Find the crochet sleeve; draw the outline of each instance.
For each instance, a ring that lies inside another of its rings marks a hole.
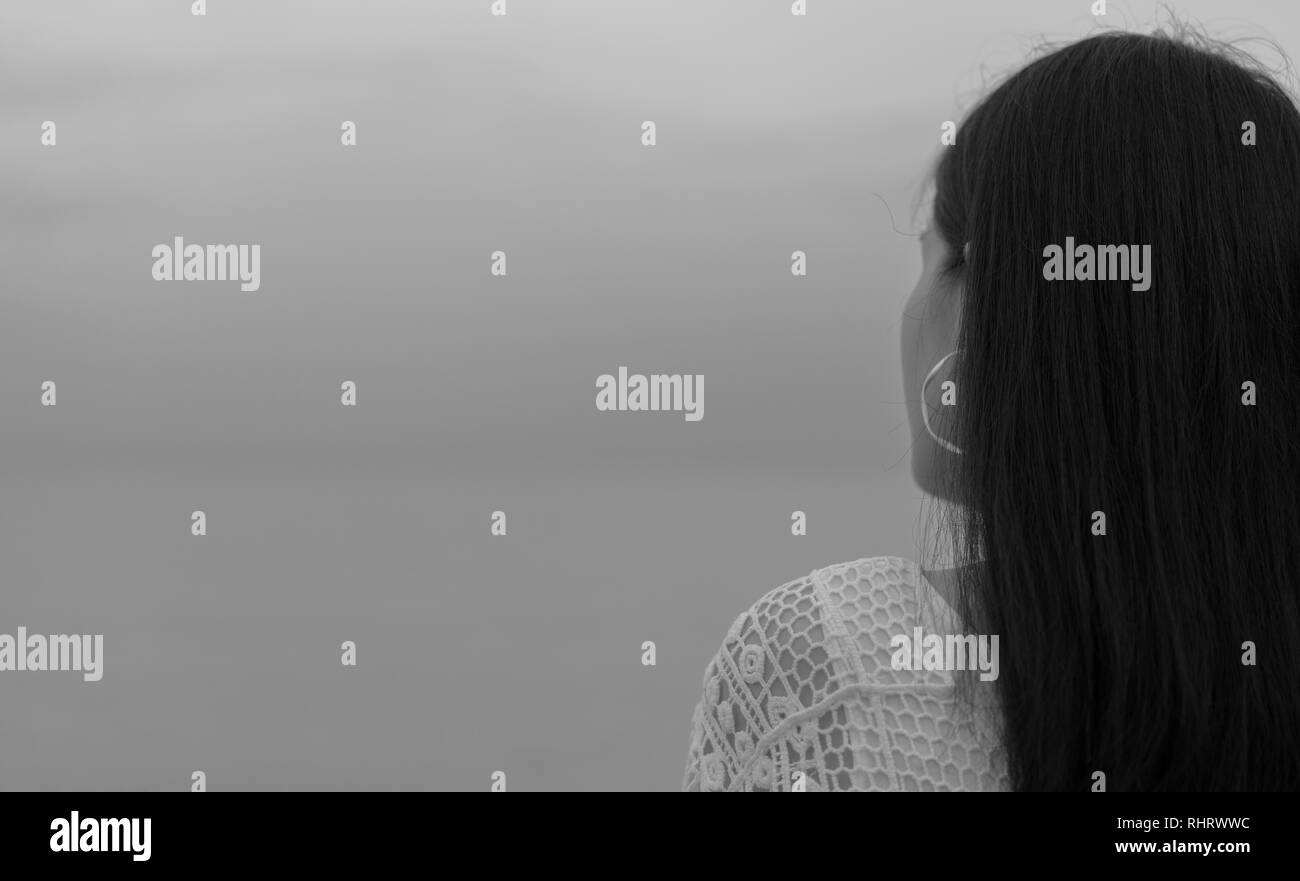
[[[874,557],[828,567],[769,592],[734,622],[705,673],[702,696],[694,712],[684,789],[691,791],[841,791],[991,790],[1008,788],[995,696],[991,688],[977,695],[979,707],[972,716],[955,703],[950,671],[894,669],[890,640],[898,634],[912,635],[916,626],[930,633],[960,632],[951,610],[922,586],[916,565],[895,557]]]
[[[702,696],[694,711],[684,791],[822,791],[854,788],[849,708],[836,697],[843,669],[836,640],[829,638],[830,612],[811,575],[771,591],[735,620],[704,675]]]

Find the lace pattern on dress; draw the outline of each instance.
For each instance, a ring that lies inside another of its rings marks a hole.
[[[1004,761],[990,723],[966,718],[954,694],[952,673],[892,669],[890,639],[919,625],[926,632],[950,632],[953,619],[911,562],[897,558],[876,557],[825,568],[770,591],[734,621],[704,676],[703,694],[694,711],[684,789],[703,791],[967,790],[1006,788]]]

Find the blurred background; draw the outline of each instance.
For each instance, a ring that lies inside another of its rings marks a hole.
[[[733,618],[769,589],[829,563],[882,554],[916,558],[924,500],[911,482],[898,346],[900,309],[920,270],[918,201],[942,128],[1042,42],[1079,38],[1102,26],[1146,29],[1162,20],[1154,2],[1109,3],[1104,19],[1090,15],[1091,0],[873,3],[809,0],[807,17],[792,17],[789,0],[508,0],[508,16],[492,17],[489,0],[208,0],[206,17],[191,16],[189,0],[3,0],[0,24],[0,633],[104,633],[104,679],[89,684],[76,673],[0,674],[0,789],[189,789],[192,770],[205,771],[210,789],[487,789],[499,769],[512,789],[677,789],[702,672]],[[704,420],[689,424],[680,413],[597,413],[594,379],[622,365],[632,372],[704,374]],[[261,290],[243,294],[236,283],[153,282],[151,248],[178,235],[195,244],[261,244]],[[1300,48],[1300,7],[1286,0],[1188,1],[1169,8],[1221,38],[1269,38],[1290,52]],[[790,276],[793,250],[808,252],[808,277]],[[492,251],[508,253],[508,277],[489,275]],[[339,405],[342,381],[357,382],[358,407]],[[207,512],[208,536],[190,536],[191,511]],[[808,536],[790,536],[794,509],[808,512]],[[508,536],[489,535],[492,511],[507,512]],[[658,146],[640,146],[642,121],[658,124]],[[342,641],[356,641],[358,667],[340,665]],[[43,121],[57,122],[57,148],[40,146]],[[357,147],[339,145],[343,120],[357,123]],[[44,380],[57,382],[57,407],[39,405]],[[640,664],[645,640],[657,643],[657,666]],[[1244,43],[1271,65],[1279,58],[1267,44]]]

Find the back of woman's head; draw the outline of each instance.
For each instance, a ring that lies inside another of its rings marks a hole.
[[[1300,428],[1300,114],[1285,90],[1236,51],[1179,36],[1107,34],[1069,45],[1029,64],[991,93],[966,118],[936,170],[935,222],[952,255],[961,296],[954,379],[960,396],[951,427],[962,454],[941,457],[943,494],[962,503],[954,531],[971,566],[958,588],[964,612],[987,633],[1000,635],[1004,736],[1013,783],[1020,788],[1086,789],[1102,771],[1109,789],[1263,789],[1300,787]],[[1087,267],[1066,246],[1093,248]]]

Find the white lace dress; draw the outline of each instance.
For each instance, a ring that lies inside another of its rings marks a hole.
[[[984,698],[971,710],[955,697],[952,672],[893,670],[890,639],[899,633],[912,637],[917,626],[929,633],[957,633],[956,615],[910,561],[891,557],[877,557],[826,567],[771,591],[735,620],[704,676],[703,695],[695,710],[683,789],[690,791],[909,791],[1006,789],[1005,757],[998,740],[995,704]],[[977,694],[992,695],[992,688],[979,688]]]

